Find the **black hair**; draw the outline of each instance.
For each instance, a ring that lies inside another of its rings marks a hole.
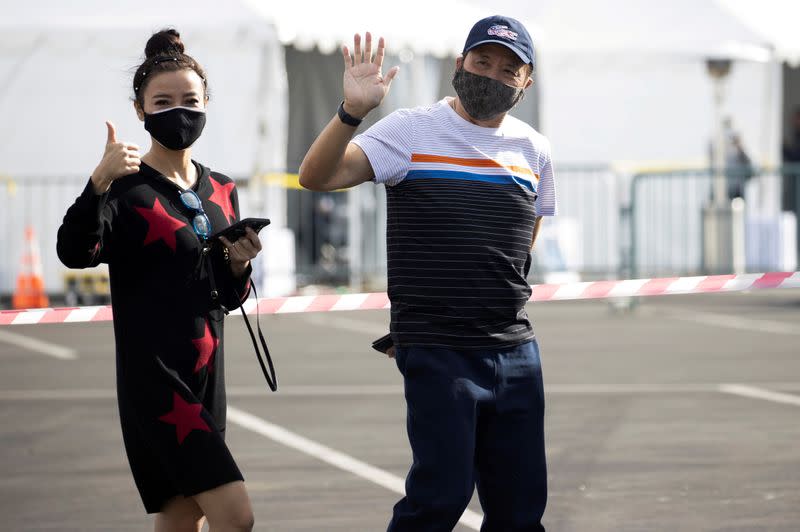
[[[208,95],[207,78],[204,68],[193,58],[185,53],[185,48],[178,31],[173,28],[166,28],[152,35],[147,42],[145,49],[145,60],[137,67],[133,79],[133,89],[136,102],[143,108],[143,95],[146,87],[152,77],[158,73],[176,71],[188,69],[196,72],[203,81],[204,90]]]

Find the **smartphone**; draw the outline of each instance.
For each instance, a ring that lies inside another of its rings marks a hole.
[[[236,222],[230,226],[215,233],[208,238],[211,240],[219,240],[220,236],[224,237],[231,242],[235,242],[246,234],[246,228],[249,227],[257,233],[266,226],[270,224],[270,220],[263,218],[246,218]]]
[[[382,353],[386,354],[389,348],[393,346],[393,341],[390,333],[376,340],[372,344],[372,348]]]

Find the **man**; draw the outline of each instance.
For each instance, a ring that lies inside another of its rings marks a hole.
[[[555,192],[549,142],[532,128],[507,114],[533,82],[534,54],[530,36],[521,23],[508,17],[494,16],[478,21],[469,33],[462,56],[457,57],[453,85],[457,95],[429,107],[397,110],[357,137],[352,138],[361,120],[382,101],[399,69],[393,68],[383,78],[384,41],[380,39],[373,59],[371,35],[367,32],[363,54],[359,34],[354,39],[354,57],[345,46],[344,99],[337,113],[310,148],[300,168],[300,184],[314,191],[351,187],[370,180],[387,185],[388,290],[391,301],[391,333],[398,369],[403,373],[408,411],[408,435],[415,458],[406,482],[406,496],[395,506],[389,532],[449,531],[455,526],[477,487],[484,514],[483,532],[539,531],[547,497],[543,425],[544,399],[538,346],[524,307],[532,291],[526,281],[532,247],[543,215],[555,215]]]
[[[728,117],[725,122],[725,136],[726,142],[724,156],[724,168],[726,180],[727,196],[729,200],[736,198],[744,198],[744,190],[748,180],[752,178],[753,174],[753,169],[751,160],[745,150],[740,136],[733,127],[732,120]]]

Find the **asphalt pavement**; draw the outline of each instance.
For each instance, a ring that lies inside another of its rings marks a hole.
[[[732,294],[679,296],[643,299],[632,311],[616,310],[603,301],[534,303],[529,307],[542,351],[546,396],[546,432],[550,495],[544,523],[549,531],[800,531],[800,290]],[[257,365],[242,319],[229,317],[226,333],[226,375],[229,393],[228,443],[247,480],[256,515],[256,530],[355,532],[384,530],[411,460],[406,434],[402,381],[394,363],[370,349],[370,341],[387,332],[388,312],[361,311],[261,316],[279,373],[280,392],[270,394]],[[113,332],[109,323],[0,327],[0,530],[135,531],[152,529],[130,475],[123,448],[115,399]],[[458,531],[477,530],[481,509],[475,496]]]

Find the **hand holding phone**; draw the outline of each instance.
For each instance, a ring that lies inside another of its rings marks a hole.
[[[218,232],[211,236],[212,243],[224,246],[231,270],[234,276],[238,278],[245,274],[250,263],[262,250],[262,245],[257,233],[260,229],[269,224],[269,219],[246,218]]]
[[[212,241],[220,241],[220,237],[224,237],[231,242],[235,242],[246,235],[246,228],[251,228],[256,234],[265,227],[270,224],[270,220],[265,218],[245,218],[215,233],[208,238]]]

